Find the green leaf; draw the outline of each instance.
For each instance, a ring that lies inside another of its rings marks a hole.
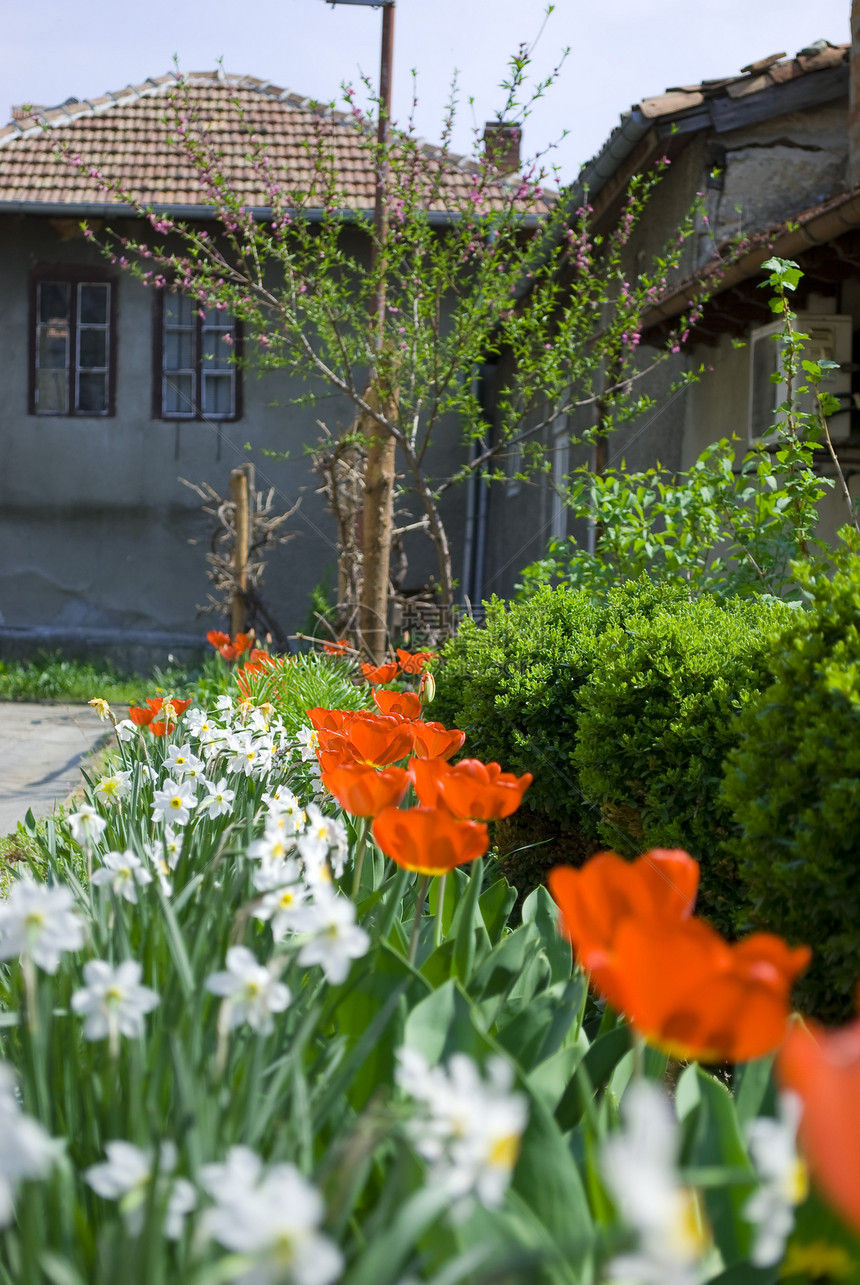
[[[742,1215],[742,1210],[753,1188],[754,1173],[746,1152],[732,1098],[726,1086],[696,1065],[694,1071],[700,1102],[686,1115],[684,1163],[695,1166],[723,1165],[750,1174],[750,1184],[735,1184],[721,1188],[707,1188],[704,1193],[705,1203],[717,1246],[727,1267],[746,1260],[751,1242],[751,1228]]]
[[[759,1114],[769,1088],[772,1086],[771,1074],[774,1061],[773,1055],[748,1062],[736,1070],[734,1088],[735,1109],[739,1125],[743,1128]]]
[[[343,1285],[386,1285],[399,1279],[403,1267],[418,1241],[442,1215],[450,1204],[450,1197],[443,1189],[426,1187],[420,1190],[406,1200],[395,1213],[385,1231],[376,1235],[343,1279]]]
[[[542,884],[528,896],[523,904],[522,919],[524,924],[534,924],[540,933],[551,969],[551,976],[553,981],[567,980],[571,975],[573,964],[572,948],[569,941],[560,933],[558,925],[559,915],[558,907],[547,889]]]
[[[555,1111],[555,1118],[560,1128],[565,1132],[578,1124],[587,1107],[599,1090],[607,1084],[616,1067],[632,1047],[632,1036],[630,1028],[625,1023],[621,1023],[598,1037],[590,1047]]]
[[[495,945],[499,940],[508,922],[511,911],[517,899],[517,890],[502,877],[497,880],[480,895],[479,902],[480,911],[491,942]]]
[[[470,883],[457,909],[455,943],[453,962],[454,973],[465,985],[471,975],[475,958],[476,940],[476,932],[475,917],[482,885],[483,873],[483,860],[479,858],[472,863]]]

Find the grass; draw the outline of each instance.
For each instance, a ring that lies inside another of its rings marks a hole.
[[[84,703],[96,695],[118,705],[140,702],[146,695],[152,695],[158,687],[180,693],[193,681],[188,672],[180,669],[155,670],[152,679],[120,672],[108,661],[92,662],[63,659],[59,654],[39,652],[30,660],[0,662],[0,700],[15,701],[62,701],[72,703]]]

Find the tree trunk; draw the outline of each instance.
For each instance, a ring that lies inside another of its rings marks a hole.
[[[385,658],[388,641],[388,604],[393,517],[393,502],[396,443],[372,417],[365,414],[360,419],[361,430],[367,441],[363,513],[363,579],[360,612],[361,653],[372,663],[381,664]],[[381,410],[390,421],[397,420],[398,392],[380,394],[379,388],[373,384],[364,396],[369,405]]]

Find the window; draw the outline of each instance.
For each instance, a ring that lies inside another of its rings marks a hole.
[[[45,416],[103,417],[113,414],[113,382],[115,341],[114,282],[92,278],[92,270],[60,270],[41,273],[34,282],[33,293],[34,322],[32,328],[30,413]]]
[[[849,315],[819,314],[800,311],[797,315],[795,331],[809,336],[797,360],[828,360],[840,363],[839,369],[825,370],[821,382],[821,391],[839,398],[842,410],[830,418],[829,429],[832,439],[841,439],[849,434],[851,422],[849,413],[851,390],[852,319]],[[750,372],[748,432],[750,444],[776,441],[773,429],[779,406],[788,399],[789,389],[782,373],[783,346],[780,339],[783,323],[779,321],[752,330],[750,336]],[[815,411],[815,399],[811,393],[796,395],[798,408],[805,412]],[[805,374],[801,369],[796,377],[796,386],[805,385]]]
[[[232,314],[214,309],[202,309],[192,297],[178,293],[162,293],[156,316],[156,378],[155,417],[165,419],[236,419],[241,416],[239,370],[233,358],[240,350],[239,328]]]

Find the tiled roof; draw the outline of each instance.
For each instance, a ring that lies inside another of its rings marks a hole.
[[[252,76],[230,76],[220,71],[184,74],[172,73],[86,101],[70,100],[56,108],[15,109],[13,121],[0,131],[0,209],[33,205],[84,207],[120,205],[117,197],[104,191],[97,174],[119,183],[142,203],[163,207],[200,207],[207,204],[195,166],[172,139],[177,127],[176,111],[187,92],[189,105],[221,157],[219,165],[233,189],[249,207],[263,209],[271,206],[265,183],[248,158],[251,133],[264,143],[271,175],[288,191],[298,191],[313,178],[314,164],[311,149],[320,118],[326,123],[349,209],[371,210],[375,201],[372,157],[350,117]],[[477,168],[474,163],[450,157],[443,167],[440,150],[424,145],[430,171],[439,175],[439,189],[427,207],[440,212],[467,199]],[[87,170],[81,173],[57,151],[61,148],[80,157]]]
[[[721,97],[737,100],[759,93],[776,85],[781,85],[812,72],[822,71],[849,62],[850,44],[834,45],[822,40],[802,50],[791,60],[782,53],[771,55],[745,67],[739,75],[704,81],[699,84],[668,88],[663,94],[647,98],[634,105],[648,120],[677,115],[700,108],[706,101]]]

